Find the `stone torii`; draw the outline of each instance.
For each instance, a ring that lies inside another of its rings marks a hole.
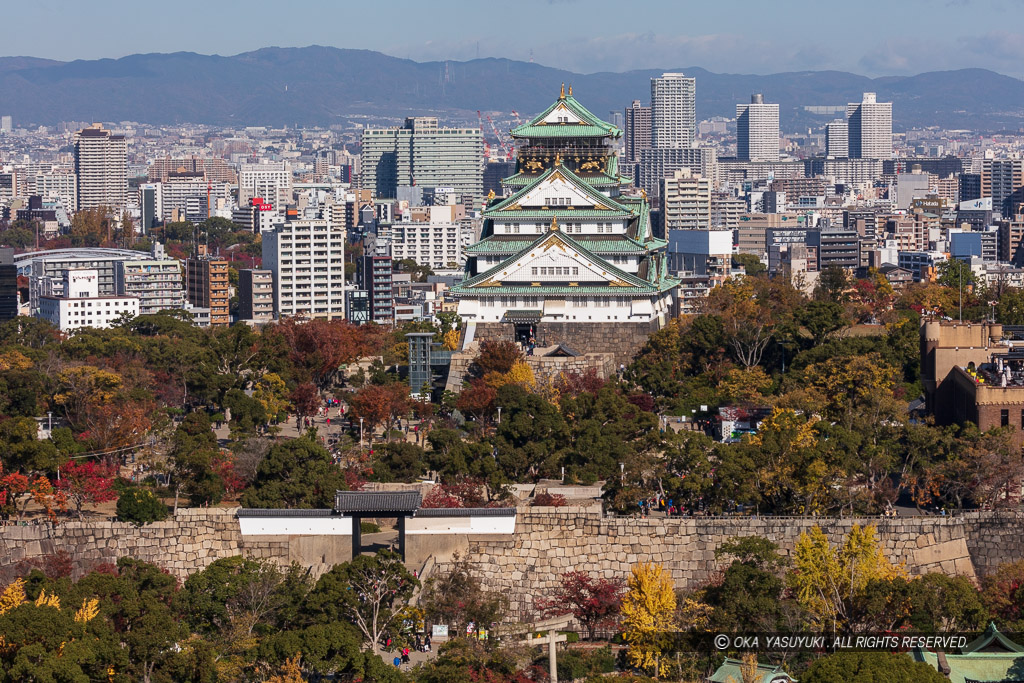
[[[558,629],[563,629],[568,627],[572,619],[571,615],[563,615],[523,625],[516,628],[511,633],[524,633],[545,632],[545,635],[534,638],[528,637],[520,641],[519,644],[533,646],[547,644],[549,660],[549,677],[551,683],[558,683],[556,647],[557,643],[567,641],[567,635],[557,633]]]

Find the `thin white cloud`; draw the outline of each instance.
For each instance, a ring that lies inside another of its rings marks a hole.
[[[977,36],[919,38],[912,36],[886,39],[869,46],[863,54],[850,54],[825,43],[812,40],[793,42],[767,36],[754,39],[731,33],[692,35],[664,35],[653,32],[629,32],[605,36],[567,37],[552,43],[532,44],[519,33],[513,39],[500,36],[467,37],[457,43],[434,41],[406,44],[385,52],[418,60],[468,60],[478,57],[506,57],[584,73],[603,71],[619,72],[637,69],[700,67],[717,72],[761,74],[791,71],[839,69],[871,76],[903,75],[939,70],[980,67],[1019,77],[1024,73],[1024,34],[1007,31],[991,31]]]

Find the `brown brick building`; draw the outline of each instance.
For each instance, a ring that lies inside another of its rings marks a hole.
[[[199,255],[186,260],[186,291],[188,302],[193,306],[210,309],[210,326],[230,325],[228,261],[207,255],[204,248],[200,246]]]
[[[921,325],[921,374],[925,392],[926,407],[939,425],[973,423],[984,431],[995,427],[1008,426],[1014,428],[1014,443],[1024,446],[1024,340],[1015,339],[1024,331],[992,323],[964,323],[927,319]]]

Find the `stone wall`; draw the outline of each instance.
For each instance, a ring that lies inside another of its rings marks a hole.
[[[577,569],[607,577],[627,577],[631,565],[639,561],[663,562],[680,588],[699,586],[720,567],[713,550],[732,536],[764,536],[780,544],[784,553],[791,552],[799,534],[818,524],[834,544],[840,543],[855,523],[876,525],[884,549],[892,561],[905,564],[911,575],[934,571],[976,578],[992,571],[1002,563],[1024,559],[1024,513],[970,513],[963,516],[853,519],[785,517],[743,518],[631,518],[603,516],[599,504],[556,508],[520,507],[514,536],[444,535],[409,536],[409,565],[413,570],[434,564],[434,575],[450,569],[455,551],[467,558],[488,589],[506,592],[516,615],[528,614],[535,598],[551,590],[566,571]],[[0,584],[25,568],[24,562],[65,551],[72,557],[75,575],[81,575],[100,564],[116,562],[119,557],[130,556],[160,565],[182,580],[217,559],[234,555],[304,564],[317,576],[335,563],[349,559],[349,537],[311,536],[242,537],[234,509],[180,510],[172,520],[139,527],[117,522],[67,522],[53,529],[44,525],[0,527]]]
[[[841,542],[855,523],[876,525],[886,554],[895,562],[905,564],[911,575],[935,571],[975,578],[975,553],[980,554],[978,564],[988,572],[1001,562],[1024,557],[1024,546],[1018,536],[1024,519],[1018,517],[1003,519],[968,517],[871,518],[866,520],[813,518],[636,518],[604,517],[593,507],[521,508],[514,542],[470,540],[466,552],[474,570],[489,588],[509,595],[513,613],[522,616],[529,613],[534,599],[549,592],[558,584],[561,573],[576,569],[607,577],[627,577],[631,565],[641,560],[664,563],[679,588],[695,587],[708,580],[720,565],[714,558],[714,550],[730,537],[759,535],[779,543],[784,553],[791,552],[800,533],[818,524],[834,544]],[[437,558],[437,573],[450,568],[443,558]]]
[[[613,355],[615,367],[621,364],[628,364],[645,343],[650,335],[658,329],[657,321],[649,323],[625,322],[593,323],[573,322],[542,322],[536,325],[536,337],[538,346],[550,346],[562,343],[581,354],[594,353],[608,353]],[[476,323],[474,338],[477,342],[489,338],[514,340],[514,325],[507,323]]]
[[[271,558],[285,560],[290,556],[287,539],[242,540],[234,509],[180,509],[172,519],[139,527],[121,522],[65,522],[54,528],[48,525],[10,526],[0,527],[0,579],[5,581],[22,568],[24,562],[66,552],[71,558],[74,576],[79,576],[102,564],[115,563],[119,557],[128,556],[159,565],[183,580],[190,574],[203,569],[217,559],[241,554],[258,559]]]
[[[576,357],[534,355],[526,357],[526,362],[530,366],[538,385],[552,384],[561,373],[573,373],[583,375],[592,369],[596,371],[597,376],[602,379],[610,379],[617,369],[616,356],[611,353],[585,353]],[[447,391],[460,392],[470,366],[480,352],[480,343],[474,340],[465,349],[452,354],[445,387]]]

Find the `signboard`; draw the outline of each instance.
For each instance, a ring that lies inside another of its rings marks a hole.
[[[986,197],[978,199],[963,201],[959,203],[959,210],[964,211],[993,211],[993,201],[991,197]]]
[[[448,638],[448,625],[444,624],[433,624],[431,634],[433,639],[439,637],[444,638]]]

